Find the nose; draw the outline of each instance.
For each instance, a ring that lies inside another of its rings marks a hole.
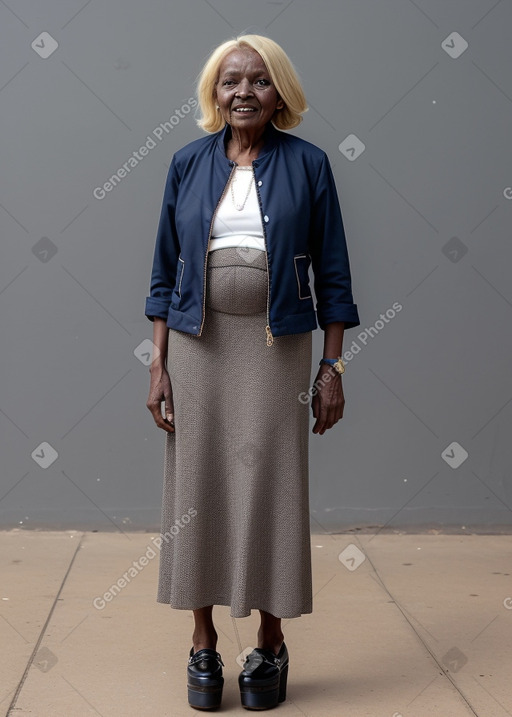
[[[246,77],[240,81],[237,90],[235,94],[241,98],[245,98],[250,94],[252,94],[252,91],[250,83]]]

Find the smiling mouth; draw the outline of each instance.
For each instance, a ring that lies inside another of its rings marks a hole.
[[[256,108],[252,107],[237,107],[232,110],[232,111],[240,114],[248,114],[253,113],[257,111]]]

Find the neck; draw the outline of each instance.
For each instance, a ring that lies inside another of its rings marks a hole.
[[[257,153],[263,145],[263,136],[265,132],[265,127],[259,129],[254,131],[241,131],[231,125],[231,138],[229,141],[231,148],[238,154],[245,154],[249,155]]]

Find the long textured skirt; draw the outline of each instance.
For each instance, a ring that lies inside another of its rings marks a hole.
[[[312,332],[275,337],[272,347],[266,344],[267,271],[264,251],[253,249],[222,248],[208,253],[205,321],[201,337],[170,329],[168,344],[168,369],[172,384],[175,416],[175,434],[166,434],[158,591],[157,600],[179,609],[195,609],[210,605],[229,605],[232,617],[247,617],[253,609],[261,609],[277,617],[291,618],[312,612],[311,552],[310,541],[308,474],[309,405],[298,399],[310,386]]]

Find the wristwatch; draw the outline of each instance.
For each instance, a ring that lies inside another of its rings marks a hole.
[[[341,356],[336,359],[322,358],[319,363],[320,365],[323,363],[329,364],[331,366],[341,375],[345,372],[345,366],[343,362]]]

